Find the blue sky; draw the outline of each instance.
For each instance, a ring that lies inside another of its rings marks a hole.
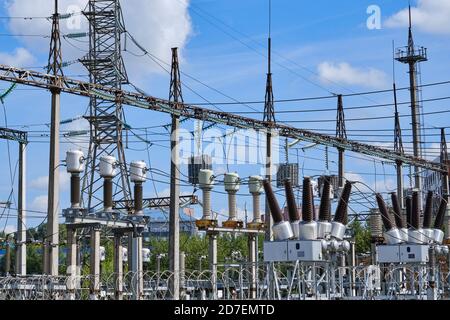
[[[398,47],[406,44],[407,29],[404,12],[408,1],[323,1],[300,1],[274,0],[272,4],[273,76],[275,99],[304,98],[391,88],[392,82],[392,40]],[[150,52],[165,61],[170,61],[170,47],[181,47],[181,69],[188,75],[239,101],[264,100],[268,25],[268,0],[226,1],[191,0],[188,7],[185,0],[153,1],[138,0],[131,3],[122,1],[127,30]],[[20,86],[5,100],[8,127],[32,131],[28,148],[27,205],[29,210],[45,211],[46,183],[48,168],[48,124],[50,117],[50,96],[48,92]],[[15,64],[41,71],[46,62],[49,39],[41,36],[32,37],[23,35],[49,35],[51,24],[44,19],[23,20],[17,16],[50,16],[49,1],[1,1],[0,23],[2,46],[0,50],[0,64]],[[424,84],[449,80],[450,24],[444,17],[450,14],[450,0],[412,0],[416,43],[428,47],[430,61],[422,65],[422,80]],[[124,57],[131,82],[151,95],[164,98],[168,97],[169,76],[146,56],[134,57],[140,50],[128,40]],[[362,180],[379,191],[391,190],[395,186],[394,167],[349,153],[346,164],[349,178]],[[168,172],[168,143],[164,128],[152,128],[149,138],[154,144],[146,152],[147,146],[141,142],[131,143],[127,153],[127,162],[136,159],[151,160],[153,167]],[[333,136],[335,111],[278,114],[277,121],[329,121],[288,123],[295,126],[313,130],[325,130]],[[291,149],[291,162],[298,160],[303,174],[314,176],[324,171],[324,151],[321,146],[306,150]],[[229,102],[228,98],[182,75],[185,102]],[[127,123],[136,128],[153,127],[169,123],[169,116],[125,106]],[[62,119],[72,119],[84,114],[88,105],[88,99],[62,95]],[[335,108],[336,98],[312,101],[276,104],[277,111]],[[0,153],[5,162],[0,174],[0,200],[7,200],[11,189],[7,142],[0,140]],[[392,103],[392,93],[365,96],[344,98],[344,107]],[[63,41],[63,61],[76,60],[85,54],[87,38]],[[347,130],[393,129],[393,119],[367,121],[347,121]],[[346,112],[347,119],[393,116],[393,107],[350,110]],[[381,30],[368,30],[366,23],[368,18],[367,7],[377,5],[381,10]],[[448,96],[449,84],[426,88],[423,92],[423,100]],[[450,125],[446,113],[425,116],[425,127]],[[238,172],[243,177],[260,173],[260,165],[232,165],[227,169]],[[66,149],[85,145],[86,136],[62,140],[61,160]],[[146,183],[146,195],[167,194],[169,184]],[[14,226],[17,212],[5,210],[0,222],[0,229]],[[86,79],[86,70],[76,62],[64,71],[69,76]],[[423,103],[425,112],[448,110],[447,100]],[[397,87],[408,86],[406,67],[396,63]],[[243,105],[217,105],[209,107],[234,112],[253,111]],[[68,207],[67,176],[63,176],[61,187],[61,208]],[[222,194],[215,194],[214,211],[225,212],[226,200]],[[408,104],[401,104],[402,125],[406,130],[410,124]],[[78,130],[87,127],[81,120],[61,126],[63,131]],[[368,141],[381,140],[387,147],[393,138],[388,136],[371,136],[359,138]],[[9,141],[12,172],[17,162],[17,146]],[[437,130],[427,130],[427,147],[438,141]],[[237,203],[241,210],[246,206],[251,213],[251,199],[241,195]],[[44,213],[31,213],[30,226],[42,221]],[[64,12],[68,5],[82,5],[84,0],[64,0],[61,7]],[[330,149],[330,170],[336,171],[336,153]],[[407,102],[409,93],[405,90],[399,93],[399,102]],[[193,131],[193,121],[186,121],[182,126]],[[405,144],[411,141],[410,132],[405,130]],[[76,32],[63,25],[63,34]],[[182,187],[184,193],[192,193],[192,187]],[[215,169],[221,173],[226,168],[219,164]],[[85,22],[82,18],[79,32],[84,30]],[[263,105],[250,105],[262,112]],[[8,83],[1,83],[0,89],[8,89]],[[355,206],[355,210],[366,210],[366,206]],[[247,114],[247,116],[262,118],[261,114]],[[242,193],[248,193],[246,185],[241,187]],[[145,131],[136,129],[141,136],[145,136]],[[223,186],[218,185],[217,190],[223,191]],[[156,180],[168,180],[157,176]]]

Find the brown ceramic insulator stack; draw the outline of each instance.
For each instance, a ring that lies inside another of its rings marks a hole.
[[[303,183],[303,189],[302,210],[302,217],[304,222],[309,222],[313,221],[313,212],[311,199],[312,199],[310,182],[310,178],[309,177],[305,177]]]
[[[402,215],[402,212],[400,204],[396,193],[391,193],[391,197],[394,214],[395,222],[395,223],[398,229],[399,227],[400,229],[405,227]]]
[[[103,191],[104,210],[107,211],[112,210],[113,204],[113,183],[111,178],[104,178]]]
[[[272,217],[274,221],[274,223],[279,223],[283,221],[283,217],[281,211],[281,210],[272,189],[270,182],[267,181],[269,180],[263,180],[263,185],[266,195],[270,211],[271,211]]]
[[[406,214],[407,228],[411,227],[412,207],[412,199],[411,197],[407,197],[405,202],[406,206]]]
[[[347,181],[345,185],[335,213],[334,221],[338,222],[342,224],[347,220],[347,210],[348,204],[350,197],[352,186],[351,182]]]
[[[383,198],[382,198],[381,194],[377,193],[376,196],[376,198],[381,215],[384,227],[385,227],[386,231],[387,231],[391,230],[394,226],[390,215],[386,205]]]
[[[286,200],[288,209],[289,217],[290,222],[293,222],[301,220],[300,219],[294,194],[291,183],[289,180],[285,180],[284,185],[285,183],[285,188]]]
[[[445,217],[447,209],[447,205],[448,205],[447,201],[443,198],[442,198],[435,221],[434,228],[440,230],[443,228],[444,224]]]
[[[323,186],[321,199],[319,211],[319,221],[326,221],[326,222],[330,221],[331,217],[330,206],[330,195],[331,185],[329,177],[326,177],[324,181],[324,185]]]
[[[412,200],[411,219],[411,225],[413,229],[419,229],[420,227],[420,218],[419,199],[419,193],[416,191],[413,192]]]
[[[315,220],[316,216],[316,212],[314,200],[314,193],[313,188],[311,183],[310,187],[311,201],[313,217],[313,220]]]
[[[425,228],[427,229],[432,227],[432,210],[433,192],[431,191],[430,190],[427,194],[427,196],[426,203],[424,211],[423,228]]]
[[[71,191],[70,195],[71,201],[71,207],[74,208],[78,208],[80,205],[80,196],[81,192],[80,185],[80,175],[78,174],[72,174],[71,177]]]

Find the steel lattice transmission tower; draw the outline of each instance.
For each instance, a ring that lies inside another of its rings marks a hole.
[[[114,200],[131,200],[131,190],[130,183],[128,178],[122,136],[124,125],[124,118],[122,105],[118,99],[113,103],[94,96],[90,99],[90,116],[86,117],[90,123],[91,133],[86,173],[83,179],[82,194],[82,200],[85,207],[92,211],[98,208],[102,200],[101,191],[101,179],[97,172],[98,165],[101,157],[107,155],[114,155],[120,161],[120,170],[114,182],[115,186]],[[121,53],[121,36],[126,32],[121,8],[119,0],[90,0],[86,9],[83,13],[89,21],[89,53],[81,61],[90,73],[90,82],[119,89],[124,84],[128,83],[128,79]]]

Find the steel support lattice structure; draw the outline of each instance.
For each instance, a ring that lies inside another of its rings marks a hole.
[[[26,174],[26,147],[28,143],[28,134],[27,132],[4,128],[0,128],[0,139],[15,141],[19,143],[19,154],[18,189],[17,218],[16,256],[16,275],[26,276],[26,249],[27,251],[26,242],[27,242],[26,235],[27,226],[26,223],[26,192],[25,188]]]
[[[359,153],[392,161],[401,161],[405,164],[440,172],[444,172],[440,163],[432,162],[412,155],[393,152],[392,150],[350,140],[343,140],[327,135],[282,124],[275,124],[230,113],[217,111],[188,104],[180,104],[178,109],[172,108],[173,103],[167,100],[150,96],[77,80],[65,77],[61,84],[60,90],[65,93],[83,96],[89,98],[94,96],[109,101],[119,101],[123,104],[154,111],[177,115],[188,118],[201,120],[207,122],[215,123],[242,129],[250,129],[259,130],[263,132],[271,129],[275,131],[281,136],[308,142]],[[4,65],[0,65],[0,80],[46,89],[50,89],[54,76],[34,71]]]
[[[87,118],[91,127],[91,133],[87,169],[83,179],[82,194],[82,201],[88,210],[97,210],[101,202],[101,177],[96,173],[101,156],[114,155],[119,161],[121,166],[115,182],[115,199],[122,200],[131,200],[131,189],[128,177],[122,138],[124,119],[121,99],[119,94],[122,85],[127,83],[128,79],[121,53],[121,38],[125,31],[123,17],[119,0],[90,0],[86,9],[83,13],[89,22],[89,54],[80,60],[90,73],[90,82],[109,87],[119,93],[114,100],[107,100],[95,95],[90,97],[90,114]]]
[[[158,197],[154,198],[143,198],[143,209],[168,208],[170,205],[170,197]],[[179,195],[179,203],[180,209],[188,205],[194,205],[199,203],[197,195]],[[134,205],[134,201],[114,201],[114,209],[118,210],[122,210],[131,211]]]

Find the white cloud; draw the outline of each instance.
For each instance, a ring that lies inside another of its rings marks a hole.
[[[4,234],[8,234],[13,233],[17,231],[17,227],[14,225],[7,225],[5,228],[4,232],[6,233]]]
[[[28,67],[32,66],[35,61],[34,57],[27,49],[23,48],[16,48],[14,52],[12,53],[0,53],[0,63],[2,64],[20,67]]]
[[[27,185],[31,188],[39,190],[47,190],[48,188],[48,182],[49,178],[48,175],[46,176],[42,176],[30,181],[29,185]],[[68,174],[65,170],[60,170],[59,180],[60,186],[60,190],[68,190],[69,188],[70,176],[69,172]]]
[[[48,176],[42,176],[30,181],[29,186],[30,188],[37,189],[46,189],[48,186]]]
[[[323,83],[328,84],[331,82],[338,83],[342,85],[354,85],[371,88],[385,88],[387,81],[387,77],[384,72],[374,68],[367,68],[365,69],[353,67],[348,62],[335,63],[326,61],[319,64],[318,68],[319,78]]]
[[[170,195],[170,188],[166,188],[161,191],[158,191],[158,192],[157,196],[155,192],[151,193],[149,197],[169,197]],[[184,191],[182,192],[180,192],[180,196],[187,196],[192,195],[192,192],[188,192]],[[149,184],[149,188],[150,186],[152,184]]]
[[[435,34],[450,34],[450,0],[419,0],[417,6],[412,8],[411,12],[414,27],[425,32]],[[409,23],[409,17],[408,8],[405,8],[388,18],[385,24],[385,26],[390,28],[407,27]]]
[[[84,133],[90,130],[89,122],[83,118],[79,117],[75,120],[61,126],[61,129],[64,130],[64,136],[61,140],[69,142],[65,144],[61,147],[61,152],[65,157],[65,153],[70,149],[75,149],[83,151],[86,156],[88,154],[89,146],[89,133]]]
[[[30,205],[30,210],[41,212],[47,212],[48,200],[48,199],[47,195],[42,195],[34,198]]]
[[[229,212],[228,208],[223,208],[218,211],[214,210],[213,210],[215,214],[216,212],[218,213],[217,218],[217,220],[221,223],[228,220]],[[245,220],[245,210],[241,208],[237,207],[236,209],[236,213],[237,219],[239,219],[243,221]],[[247,218],[250,222],[252,219],[252,210],[247,208]]]
[[[171,52],[170,48],[179,47],[181,51],[186,44],[192,31],[191,21],[188,10],[189,0],[136,0],[132,1],[121,1],[126,29],[140,44],[150,52],[165,61],[170,62]],[[25,1],[21,0],[9,0],[6,5],[7,13],[11,16],[52,16],[54,1],[42,0]],[[47,35],[51,34],[51,24],[45,19],[24,20],[20,19],[10,19],[9,28],[14,34],[29,33]],[[133,79],[142,78],[152,72],[161,72],[160,68],[147,57],[136,57],[130,54],[124,53],[125,64],[129,75],[133,75]],[[87,38],[83,38],[82,42],[71,39],[63,39],[63,60],[67,61],[80,58],[86,54],[87,46]],[[87,32],[88,24],[85,16],[77,14],[68,19],[61,19],[61,34]],[[35,51],[47,52],[49,45],[49,39],[40,37],[26,37],[18,38]],[[77,8],[71,12],[79,12],[86,8],[87,0],[59,0],[59,13],[67,13],[69,8]],[[142,53],[128,38],[127,45],[127,50],[140,55]]]

